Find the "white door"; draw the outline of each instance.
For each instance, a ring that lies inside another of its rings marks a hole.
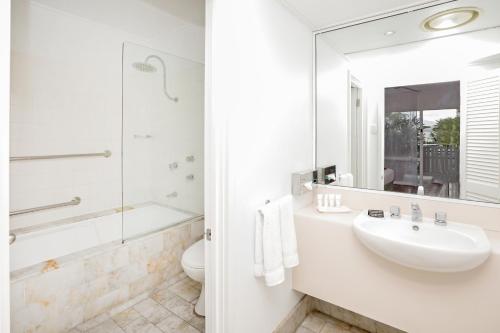
[[[497,70],[489,73],[462,81],[461,96],[462,100],[461,119],[461,157],[460,170],[461,188],[460,192],[463,199],[496,202],[500,202],[500,163],[499,159],[500,153],[500,76]]]
[[[10,0],[0,0],[0,332],[10,332],[10,325],[9,320],[10,316],[9,293],[10,288],[9,277],[9,199],[9,121],[10,97]]]

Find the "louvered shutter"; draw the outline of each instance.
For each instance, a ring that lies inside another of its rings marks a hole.
[[[484,76],[466,80],[462,90],[461,131],[461,198],[466,199],[493,202],[500,202],[500,76],[496,72]]]

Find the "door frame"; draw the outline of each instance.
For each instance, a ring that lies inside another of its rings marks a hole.
[[[10,274],[9,251],[9,158],[9,137],[10,89],[10,58],[11,44],[10,40],[11,36],[10,32],[11,26],[11,0],[0,0],[0,291],[0,332],[10,332]]]
[[[227,240],[226,234],[227,218],[227,131],[226,123],[227,115],[223,112],[224,108],[219,105],[224,102],[213,98],[213,89],[221,79],[216,74],[219,66],[224,66],[223,60],[216,58],[217,51],[225,46],[218,45],[216,19],[219,14],[215,5],[217,0],[206,0],[205,46],[205,116],[204,123],[205,153],[204,170],[205,244],[205,307],[206,323],[205,328],[207,333],[227,332],[226,318],[227,300],[224,292],[226,283],[227,262],[226,258]],[[211,230],[210,241],[208,241],[207,230]]]
[[[364,106],[364,102],[363,87],[360,81],[348,70],[348,91],[347,128],[349,129],[347,155],[348,167],[354,178],[354,187],[366,187],[365,181],[366,177],[366,134],[366,109]],[[352,88],[357,89],[358,93],[357,99],[360,105],[356,105],[356,119],[353,119]],[[356,138],[351,131],[354,122],[356,122],[357,131],[356,132]],[[353,158],[357,158],[357,171],[353,170]],[[352,156],[356,151],[356,157]],[[353,149],[354,146],[357,149]]]

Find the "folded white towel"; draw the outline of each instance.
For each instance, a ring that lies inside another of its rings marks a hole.
[[[258,210],[256,220],[255,251],[255,260],[254,271],[256,276],[264,276],[266,285],[273,286],[280,284],[284,281],[284,277],[283,254],[281,238],[280,207],[278,203],[270,203]]]
[[[278,202],[280,210],[281,236],[282,247],[283,253],[283,262],[285,268],[291,268],[296,266],[299,264],[299,260],[297,248],[296,234],[295,229],[293,209],[293,199],[292,195],[287,195],[279,200]]]

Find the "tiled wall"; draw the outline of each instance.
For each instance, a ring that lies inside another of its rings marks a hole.
[[[11,284],[11,317],[13,333],[42,332],[53,333],[66,331],[79,324],[122,304],[133,302],[146,297],[157,286],[172,279],[182,271],[180,260],[185,249],[203,235],[203,221],[195,221],[182,224],[151,235],[111,246],[88,253],[71,255],[67,258],[58,258],[38,267],[36,271],[25,271],[21,274],[13,272]]]
[[[122,73],[122,48],[125,41],[147,46],[197,62],[203,62],[204,44],[204,28],[182,20],[143,1],[137,0],[124,0],[117,2],[89,0],[83,5],[79,1],[27,0],[12,1],[12,38],[11,155],[17,156],[104,152],[109,149],[113,155],[109,158],[87,158],[16,162],[11,163],[11,210],[15,210],[68,201],[78,195],[82,200],[81,205],[12,217],[11,228],[17,228],[105,210],[121,205]],[[150,168],[138,173],[141,177],[138,182],[130,181],[123,190],[136,195],[137,203],[153,200],[152,184],[159,184]],[[135,73],[151,84],[140,86],[137,96],[153,94],[163,101],[162,89],[160,66],[155,74]],[[154,107],[149,98],[150,104],[142,104],[137,110],[147,116]],[[148,159],[141,159],[131,166],[142,171]],[[149,155],[150,150],[144,148],[145,140],[136,140],[138,149]],[[156,105],[157,114],[172,115],[163,105]],[[197,103],[184,95],[177,105]],[[191,85],[182,80],[183,87],[181,93],[189,89]],[[203,135],[195,128],[194,138]],[[202,161],[202,153],[197,154],[198,161]],[[164,125],[164,120],[152,124]],[[145,129],[140,129],[137,134],[144,134]],[[174,89],[171,80],[167,87]],[[184,154],[194,154],[191,150]]]

